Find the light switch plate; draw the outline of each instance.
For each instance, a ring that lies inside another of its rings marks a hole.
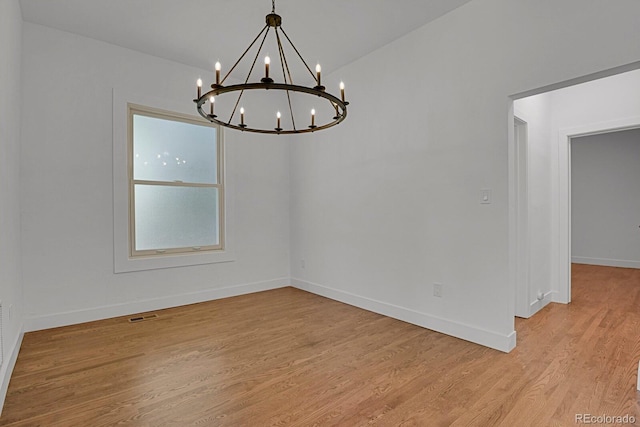
[[[483,204],[491,204],[492,202],[492,193],[491,189],[481,189],[480,192],[480,203]]]

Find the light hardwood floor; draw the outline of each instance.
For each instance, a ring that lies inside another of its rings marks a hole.
[[[287,288],[161,311],[158,319],[133,324],[118,318],[26,334],[9,389],[0,426],[110,426],[115,425],[156,426],[312,426],[316,425],[443,426],[562,426],[575,425],[575,413],[618,416],[629,414],[640,420],[640,392],[636,392],[636,373],[640,356],[640,270],[573,265],[573,302],[569,305],[550,305],[529,320],[517,319],[518,345],[509,355],[297,290]]]

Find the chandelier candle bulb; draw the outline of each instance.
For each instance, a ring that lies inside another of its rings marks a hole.
[[[315,68],[317,75],[317,85],[320,86],[321,86],[321,67],[319,63],[318,63]]]
[[[270,58],[269,56],[266,56],[264,61],[265,63],[265,76],[268,80],[269,76]]]
[[[202,79],[198,78],[197,83],[197,98],[199,99],[201,96],[202,83]]]
[[[241,116],[241,125],[242,125],[246,124],[244,122],[244,115],[245,111],[243,107],[242,106],[240,110]]]
[[[278,110],[277,115],[277,129],[280,129],[281,128],[280,124],[281,126],[281,114]]]
[[[341,99],[344,103],[345,99],[345,94],[344,89],[345,91],[345,86],[343,82],[340,82],[340,86],[339,84],[341,95]]]
[[[210,103],[210,115],[213,116],[214,116],[214,107],[215,99],[212,95],[209,99]]]
[[[216,85],[219,85],[220,83],[220,76],[221,66],[220,62],[216,62],[215,66],[216,76]]]
[[[315,109],[312,109],[311,112],[311,126],[315,126]]]

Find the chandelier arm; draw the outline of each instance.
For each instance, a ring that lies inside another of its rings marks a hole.
[[[281,41],[278,33],[278,29],[276,28],[275,32],[279,51],[281,62],[283,69],[283,75],[286,84],[287,82],[287,74],[289,79],[288,83],[293,85],[293,81],[288,64]],[[286,68],[286,74],[284,73]]]
[[[287,83],[287,73],[289,80],[289,84],[293,84],[293,82],[284,51],[281,41],[279,36],[277,26],[275,31],[278,47],[282,68],[284,81]],[[291,99],[289,90],[286,91],[292,124],[294,131],[298,130],[297,129],[295,124],[295,120],[293,112]]]
[[[295,123],[294,115],[293,113],[291,99],[289,90],[285,90],[287,95],[289,108],[291,117],[293,130],[296,131],[297,129]]]
[[[245,80],[244,84],[246,85],[249,79],[254,68],[263,46],[266,39],[268,35],[270,28],[269,26],[266,26],[267,29],[262,40],[252,64]],[[232,112],[228,124],[232,121],[245,89],[241,90]]]
[[[287,77],[285,73],[284,65],[283,52],[282,47],[277,28],[276,29],[275,31],[277,43],[281,66],[283,71],[283,76],[285,84],[288,83],[293,83],[287,81]]]
[[[300,53],[286,33],[282,27],[281,25],[280,28],[282,32],[285,36],[288,41],[305,66],[315,81],[319,84],[316,77]]]
[[[227,124],[231,124],[231,120],[232,121],[238,106],[244,92],[244,90],[241,90],[235,104],[231,114],[227,123]]]
[[[245,80],[245,84],[249,81],[250,77],[251,74],[254,68],[261,51],[267,37],[270,30],[270,26],[267,26],[267,30],[265,33],[261,43],[255,56],[252,64]]]
[[[227,78],[236,67],[241,61],[266,29],[268,34],[268,31],[269,25],[265,25],[265,26],[247,48],[236,62],[226,74],[220,83],[221,85],[225,82]],[[264,44],[264,40],[263,38],[263,42]]]

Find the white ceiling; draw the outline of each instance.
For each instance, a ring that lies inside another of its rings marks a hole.
[[[21,0],[23,20],[78,34],[203,69],[211,69],[216,60],[230,67],[263,27],[265,17],[271,10],[271,2],[266,0]],[[470,1],[466,0],[337,0],[310,1],[277,0],[276,11],[283,18],[282,26],[310,65],[320,62],[325,73],[335,70]]]

